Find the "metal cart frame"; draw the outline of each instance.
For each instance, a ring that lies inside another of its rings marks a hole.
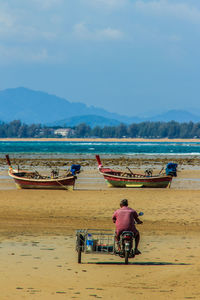
[[[78,263],[81,263],[81,259],[82,253],[89,254],[93,253],[104,254],[112,254],[110,255],[116,254],[116,247],[115,235],[112,230],[98,229],[78,229],[80,230],[76,230],[76,250],[78,254]]]

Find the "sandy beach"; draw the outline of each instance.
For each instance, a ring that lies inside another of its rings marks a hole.
[[[52,299],[119,299],[123,297],[127,299],[200,299],[199,283],[200,273],[200,255],[199,251],[200,243],[199,235],[200,225],[200,170],[196,164],[187,164],[186,160],[179,168],[178,177],[173,179],[171,189],[120,189],[108,188],[98,172],[96,166],[90,162],[83,168],[83,172],[79,174],[74,191],[17,190],[12,180],[7,177],[7,171],[4,165],[1,171],[0,192],[0,228],[1,278],[0,287],[2,300],[9,299],[39,299],[43,300]],[[110,229],[114,232],[114,226],[111,220],[112,213],[119,207],[119,201],[123,198],[127,198],[131,207],[144,212],[143,224],[137,226],[141,233],[141,241],[140,245],[141,255],[130,261],[130,265],[126,266],[121,258],[112,255],[82,254],[82,264],[77,264],[77,254],[75,250],[75,229],[91,228],[95,229],[99,228]],[[40,169],[45,168],[45,164],[39,163]],[[157,163],[154,167],[159,169],[161,162]],[[27,162],[27,167],[32,163]],[[142,165],[137,167],[147,167]]]
[[[197,138],[193,139],[171,139],[167,138],[159,139],[154,139],[134,138],[89,138],[0,138],[0,141],[46,141],[66,141],[83,142],[81,141],[88,142],[133,142],[200,142],[200,139]]]

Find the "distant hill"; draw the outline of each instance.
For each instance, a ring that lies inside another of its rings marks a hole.
[[[101,116],[108,119],[114,119],[118,118],[125,121],[126,117],[115,114],[110,113],[103,109],[91,106],[89,107],[83,103],[75,102],[77,103],[72,103],[65,99],[46,93],[38,91],[34,91],[23,87],[18,87],[20,88],[8,89],[0,91],[0,120],[5,122],[9,122],[13,120],[20,120],[26,124],[37,123],[45,124],[62,120],[73,117],[79,115],[96,115]]]
[[[77,116],[59,121],[49,124],[46,125],[52,126],[71,127],[75,126],[79,124],[84,123],[90,126],[91,128],[97,126],[101,127],[108,126],[116,126],[120,124],[120,121],[115,120],[113,119],[109,119],[101,116],[93,115],[85,115],[81,116]]]
[[[176,121],[180,123],[186,122],[187,123],[191,121],[195,123],[200,122],[200,116],[198,116],[189,112],[182,110],[171,110],[167,112],[160,115],[159,115],[149,118],[149,121],[155,122],[159,121],[163,122]]]
[[[31,90],[23,87],[18,88],[8,89],[0,91],[0,120],[3,122],[9,122],[15,120],[20,120],[24,123],[29,124],[35,123],[46,124],[51,124],[55,126],[62,126],[66,124],[68,126],[74,126],[81,123],[85,123],[93,127],[97,125],[103,126],[107,125],[112,126],[118,125],[120,123],[128,124],[148,121],[157,122],[157,121],[166,122],[173,120],[181,123],[191,121],[195,123],[200,121],[200,116],[181,110],[172,110],[159,115],[147,118],[142,118],[135,116],[130,117],[112,113],[100,108],[92,106],[88,106],[82,103],[76,102],[70,102],[67,100],[44,92]]]

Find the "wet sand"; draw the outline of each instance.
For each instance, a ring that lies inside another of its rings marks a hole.
[[[178,174],[178,178],[174,178],[170,189],[121,189],[107,188],[104,181],[98,173],[95,166],[89,163],[79,175],[74,191],[17,190],[12,180],[8,178],[6,169],[3,167],[0,173],[1,178],[0,185],[0,248],[1,260],[0,271],[2,275],[0,283],[1,299],[39,299],[43,300],[52,299],[134,299],[200,299],[199,283],[200,273],[200,234],[200,171],[196,165],[181,164]],[[144,212],[143,224],[137,226],[141,233],[140,249],[142,254],[129,261],[131,265],[125,266],[121,258],[111,255],[83,254],[82,264],[77,264],[77,254],[75,250],[75,230],[81,228],[101,228],[115,230],[111,218],[113,211],[117,209],[122,198],[127,198],[131,207]],[[38,167],[42,170],[46,167],[40,163]],[[160,164],[155,164],[155,169],[160,168]],[[31,162],[27,162],[28,167]]]

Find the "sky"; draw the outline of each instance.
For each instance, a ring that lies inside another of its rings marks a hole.
[[[181,109],[200,113],[200,17],[200,0],[194,0],[33,0],[0,0],[0,90],[22,86],[30,89],[44,91],[64,98],[72,102],[81,102],[91,106],[101,107],[109,111],[129,116],[148,116],[174,109]]]

